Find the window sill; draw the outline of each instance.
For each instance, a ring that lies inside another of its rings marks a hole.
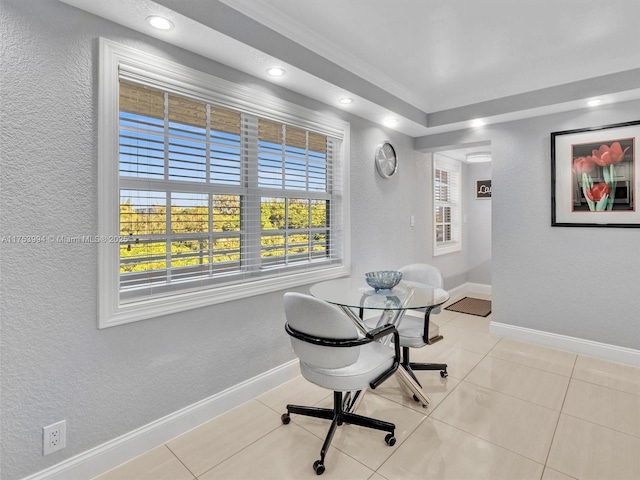
[[[452,253],[459,252],[462,250],[461,244],[458,242],[456,243],[446,244],[446,245],[435,247],[433,252],[433,256],[439,256]]]
[[[101,329],[133,322],[181,312],[226,302],[274,292],[344,276],[349,274],[349,269],[344,266],[337,266],[315,271],[292,274],[274,278],[267,278],[246,283],[220,286],[188,293],[182,292],[176,295],[143,300],[117,305],[114,309],[102,308],[99,317],[99,328]]]

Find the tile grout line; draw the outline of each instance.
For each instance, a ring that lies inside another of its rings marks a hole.
[[[170,447],[167,442],[164,445],[171,453],[185,468],[192,476],[194,480],[197,480],[197,476],[189,468],[180,458]]]
[[[443,420],[435,418],[431,420],[441,423],[459,431],[465,434],[472,436],[498,448],[506,451],[513,454],[542,466],[544,470],[545,465],[538,461],[526,456],[521,453],[517,452],[506,447],[493,442],[474,433],[469,432],[458,427],[450,424]]]
[[[463,378],[453,377],[459,380],[459,381],[445,396],[428,414],[423,417],[423,418],[416,427],[407,437],[401,446],[407,444],[410,440],[411,436],[415,434],[423,423],[429,419],[436,421],[439,421],[432,417],[433,413],[437,410],[440,405],[442,405],[451,394],[462,382],[479,363],[485,358],[486,358],[486,354],[481,354],[477,352],[472,352],[483,356]],[[378,472],[396,453],[398,450],[397,448],[374,472],[384,478],[386,478]],[[440,328],[448,324],[452,321],[459,317],[461,314],[459,313],[438,327]],[[454,348],[458,348],[453,345],[448,348],[449,351]],[[397,402],[395,402],[406,408],[413,409]],[[455,428],[462,431],[456,427],[449,425],[450,427]],[[464,349],[460,348],[458,350],[469,351]],[[500,340],[497,341],[496,344],[500,342]],[[499,446],[498,446],[500,448],[504,448]],[[495,347],[495,345],[491,348]]]
[[[465,430],[455,425],[449,423],[444,420],[436,418],[432,418],[451,427],[478,438],[491,444],[504,449],[515,454],[539,464],[546,466],[546,463],[542,464],[538,461],[525,456],[520,453],[486,439],[474,433]],[[490,391],[496,393],[518,400],[522,401],[534,406],[539,407],[558,413],[558,420],[562,412],[561,411],[550,408],[506,393],[469,382],[467,382],[471,385],[480,387]],[[465,380],[461,380],[454,388],[452,392],[461,384]],[[435,411],[444,401],[444,400],[433,410]],[[557,427],[558,421],[556,421],[556,429]],[[465,377],[469,375],[473,369]],[[555,435],[555,428],[554,433]],[[553,442],[553,435],[552,440]]]
[[[524,458],[542,466],[542,475],[544,474],[544,470],[546,467],[546,461],[548,457],[548,452],[544,464],[505,447],[475,434],[462,429],[443,420],[434,417],[431,420],[438,421],[464,433],[480,439],[490,444]],[[437,409],[441,405],[442,405],[452,392],[456,390],[461,383],[475,370],[482,361],[488,357],[490,352],[502,341],[501,337],[489,350],[460,381],[445,398],[434,409],[429,416],[431,416]],[[558,413],[558,421],[556,421],[556,428],[560,417],[561,411],[557,411],[541,405],[501,392],[488,388],[487,390],[520,400],[524,401],[530,404],[550,410]],[[471,385],[475,385],[473,382],[467,382]],[[577,359],[577,355],[574,361],[574,366]],[[518,365],[523,366],[514,362],[509,362]],[[550,445],[550,447],[553,441],[553,435]],[[498,357],[489,357],[493,359]],[[499,359],[499,360],[508,361],[508,360]],[[545,372],[549,374],[553,372]],[[554,430],[554,436],[555,434],[555,428]]]
[[[605,388],[612,390],[616,392],[627,394],[640,397],[640,392],[637,393],[624,390],[592,381],[587,380],[579,378],[574,378],[572,375],[571,379],[600,387]]]
[[[572,378],[572,374],[570,375],[563,375],[559,373],[547,370],[531,365],[524,364],[500,357],[490,355],[491,351],[501,342],[497,342],[491,349],[487,354],[487,356],[512,363],[518,365],[534,369],[566,378]],[[552,350],[566,353],[576,355],[576,357],[574,360],[574,366],[577,359],[577,354],[568,351],[555,349],[549,349]],[[525,342],[520,342],[530,346],[534,346],[542,348],[550,348],[538,345]],[[506,340],[511,340],[510,338]],[[499,339],[503,340],[504,338]],[[517,342],[519,341],[513,340]],[[573,372],[573,366],[572,369]]]
[[[328,448],[334,449],[372,471],[372,476],[376,474],[378,469],[382,467],[395,453],[401,446],[405,444],[418,429],[421,424],[426,420],[427,416],[423,416],[423,418],[418,422],[416,426],[398,446],[377,469],[373,469],[371,466],[367,465],[360,460],[356,458],[346,451],[333,444]],[[320,437],[315,433],[308,429],[303,425],[294,422],[294,424],[303,430],[314,436],[318,439],[323,442],[326,437]],[[413,411],[414,410],[407,406],[394,401],[381,395],[375,394],[378,396],[388,401],[395,403],[403,408],[406,408]]]
[[[365,392],[368,393],[373,394],[387,401],[394,403],[400,407],[405,408],[417,413],[422,413],[392,399],[386,397],[372,390],[371,392]],[[372,475],[378,472],[374,470],[369,466],[365,464],[345,451],[334,445],[331,445],[331,447],[359,463],[373,472]],[[303,425],[299,424],[292,418],[293,423],[297,426],[315,437],[321,441],[325,441],[323,437],[319,437],[316,433],[308,429]],[[429,416],[423,414],[423,418],[418,423],[414,429],[410,432],[400,446],[409,440],[409,438],[413,435],[420,425]],[[317,405],[321,403],[331,395],[328,395],[313,405]],[[396,452],[394,450],[378,469],[379,468]],[[262,403],[273,411],[278,412],[268,405],[262,402]]]
[[[398,451],[403,446],[407,444],[412,436],[416,433],[422,424],[427,420],[428,416],[424,416],[417,425],[401,444],[386,458],[378,468],[374,470],[374,475],[376,474],[386,479],[388,479],[378,472]],[[404,408],[410,408],[409,406]]]
[[[568,413],[561,412],[561,414],[583,422],[588,423],[595,426],[609,430],[616,433],[640,440],[640,436],[635,435],[630,433],[621,431],[614,428],[597,423]]]
[[[513,399],[522,401],[531,405],[549,410],[553,412],[562,413],[561,410],[557,410],[548,406],[539,404],[523,398],[518,397],[514,395],[497,390],[481,385],[476,384],[471,381],[467,381],[468,384],[473,386],[482,388],[495,393],[509,397]]]
[[[500,343],[501,339],[500,339],[491,347],[487,353],[481,354],[477,352],[472,352],[483,356],[464,376],[465,377],[458,379],[460,380],[456,386],[454,386],[452,390],[445,397],[434,409],[429,416],[430,416],[437,410],[439,406],[443,404],[450,395],[451,393],[455,391],[458,387],[477,367],[487,356],[490,351],[499,343]],[[457,347],[453,346],[449,348],[451,349]],[[465,349],[460,348],[461,351]]]
[[[427,419],[432,417],[433,413],[437,410],[440,405],[442,405],[451,394],[454,390],[455,391],[462,382],[477,366],[485,357],[486,359],[486,354],[480,354],[477,352],[472,352],[483,356],[474,366],[464,377],[459,379],[456,377],[459,381],[445,396],[427,415],[424,415],[424,417],[407,437],[404,441],[401,446],[405,444],[410,441],[411,436],[417,432],[419,428]],[[385,463],[389,461],[398,450],[397,448],[375,471],[378,475],[383,476],[377,472]],[[409,408],[411,410],[416,411],[413,409],[403,404],[387,398],[387,400],[390,400],[405,408]],[[438,326],[441,327],[446,324],[457,318],[460,314],[455,316],[451,319],[443,324]],[[452,345],[448,349],[458,348]],[[451,425],[449,425],[453,428],[458,428]],[[438,419],[433,418],[434,421]],[[499,340],[496,344],[500,342]],[[464,350],[463,348],[459,350]],[[402,385],[399,386],[402,388]],[[381,396],[383,395],[378,395]],[[502,448],[504,447],[499,447]]]
[[[544,464],[545,468],[547,467],[549,458],[553,445],[557,431],[560,420],[563,413],[563,410],[571,383],[571,381],[573,378],[573,374],[575,370],[575,366],[577,362],[577,355],[576,355],[571,371],[571,375],[569,379],[565,393],[560,409],[554,430],[551,439],[545,460]],[[564,471],[560,473],[566,474]]]
[[[199,476],[195,476],[196,480],[204,475],[228,461],[232,458],[244,451],[252,445],[261,440],[267,436],[271,434],[280,428],[284,428],[285,425],[282,424],[267,432],[263,435],[255,439],[230,455],[223,460],[219,462],[215,465],[202,472]]]

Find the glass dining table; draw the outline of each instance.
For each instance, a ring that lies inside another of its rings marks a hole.
[[[351,319],[359,330],[364,334],[372,328],[364,322],[365,311],[375,311],[380,313],[376,326],[391,324],[395,326],[400,325],[402,318],[407,310],[430,310],[446,302],[449,298],[449,294],[443,289],[409,281],[402,281],[392,289],[384,290],[376,290],[368,285],[363,278],[348,277],[321,282],[313,285],[310,289],[310,294],[315,297],[337,306]],[[425,407],[429,405],[429,399],[418,384],[407,371],[399,367],[395,376],[401,381]],[[385,341],[390,342],[390,335]]]

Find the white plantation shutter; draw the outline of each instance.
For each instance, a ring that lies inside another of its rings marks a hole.
[[[260,268],[264,269],[285,266],[301,268],[319,261],[341,258],[339,250],[334,246],[342,243],[331,239],[340,236],[336,228],[332,233],[332,225],[340,223],[332,204],[339,202],[339,197],[333,193],[339,191],[333,183],[333,172],[339,165],[339,149],[335,148],[336,139],[291,126],[262,119],[258,119],[258,182],[260,226],[259,252],[255,252],[252,258],[260,259]]]
[[[434,244],[433,254],[436,256],[461,250],[461,197],[460,193],[461,177],[460,162],[435,153],[433,158],[434,174]]]
[[[349,124],[339,119],[291,103],[244,85],[236,84],[167,60],[100,38],[98,98],[98,235],[106,240],[98,243],[98,327],[103,328],[344,276],[349,273],[349,215],[349,195],[342,180],[349,172]]]
[[[165,88],[122,75],[119,84],[118,172],[119,180],[119,234],[127,239],[119,245],[119,299],[124,304],[195,291],[324,268],[343,262],[341,165],[341,137],[218,105],[199,94],[191,96],[170,92]]]

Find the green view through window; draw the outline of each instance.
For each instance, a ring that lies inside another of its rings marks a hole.
[[[275,269],[294,269],[300,266],[331,261],[336,254],[332,251],[331,209],[332,193],[332,171],[339,142],[327,136],[286,124],[223,108],[206,102],[179,96],[158,89],[121,80],[119,84],[119,183],[120,193],[119,234],[128,240],[119,245],[120,291],[133,298],[141,287],[168,285],[203,278],[221,282],[248,277]]]

